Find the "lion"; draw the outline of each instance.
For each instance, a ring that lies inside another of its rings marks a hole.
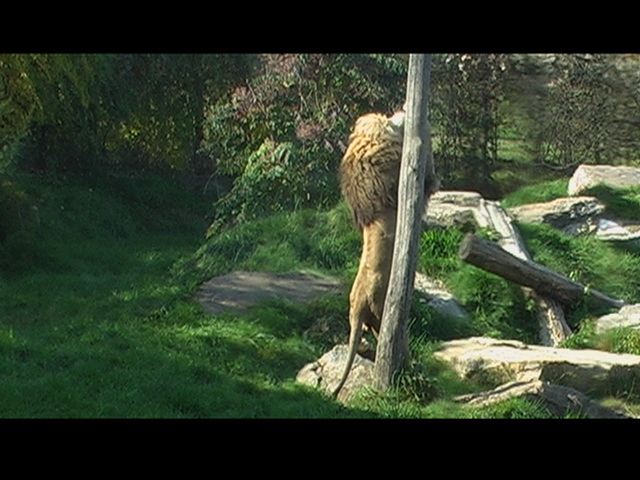
[[[356,224],[363,237],[362,252],[358,271],[350,293],[349,322],[350,326],[349,351],[344,373],[333,395],[337,396],[348,378],[356,353],[365,353],[369,348],[362,340],[363,329],[370,329],[376,338],[379,334],[392,261],[396,227],[398,186],[403,140],[404,112],[398,112],[389,118],[385,115],[372,113],[358,118],[349,139],[349,145],[342,159],[339,172],[341,192],[349,206]]]

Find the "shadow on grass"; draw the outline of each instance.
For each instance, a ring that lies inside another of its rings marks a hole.
[[[272,306],[254,309],[244,317],[205,315],[195,302],[185,298],[186,292],[166,279],[143,261],[145,255],[132,252],[125,271],[118,274],[103,272],[73,274],[43,273],[4,284],[0,291],[3,314],[0,322],[0,416],[7,418],[335,418],[371,417],[370,413],[340,406],[331,399],[294,382],[296,372],[315,357],[311,346],[298,335],[304,325],[295,326],[295,319],[302,319],[302,311],[292,306]]]
[[[268,347],[273,338],[258,332],[249,337],[237,337],[229,331],[216,332],[218,326],[203,324],[195,328],[180,326],[104,324],[98,327],[94,325],[47,328],[36,337],[33,332],[18,333],[2,328],[0,372],[3,386],[0,392],[0,415],[4,418],[312,418],[369,417],[368,413],[342,407],[330,399],[293,381],[296,371],[309,360],[296,346]]]

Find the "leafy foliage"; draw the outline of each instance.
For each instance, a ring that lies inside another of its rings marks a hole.
[[[0,133],[0,143],[6,144],[29,133],[28,147],[15,161],[26,162],[29,166],[51,172],[93,172],[107,164],[157,165],[183,169],[193,164],[195,154],[202,139],[202,124],[205,106],[228,88],[228,82],[247,71],[250,58],[243,56],[207,55],[23,54],[19,55],[3,55],[0,61],[3,82],[0,117],[6,126]]]
[[[259,74],[234,90],[230,98],[224,98],[214,106],[207,118],[206,139],[202,150],[214,160],[219,171],[236,177],[233,191],[215,207],[217,216],[213,231],[233,220],[246,220],[262,214],[312,205],[333,205],[338,197],[336,173],[350,125],[357,116],[369,111],[392,111],[402,105],[404,95],[402,87],[406,74],[406,61],[399,56],[369,55],[269,54],[260,56]]]
[[[547,94],[548,107],[537,123],[540,127],[537,131],[537,146],[539,158],[556,165],[576,165],[590,160],[595,163],[609,162],[614,152],[608,139],[610,134],[609,128],[612,124],[607,120],[614,117],[613,104],[610,100],[613,85],[607,80],[608,65],[604,56],[558,55],[555,60],[554,77],[550,82]]]
[[[498,129],[501,122],[499,106],[503,99],[503,90],[508,63],[505,55],[496,55],[442,54],[434,57],[432,122],[435,126],[436,144],[435,155],[438,174],[446,181],[450,182],[456,180],[456,176],[464,172],[465,178],[477,178],[487,181],[490,177],[492,164],[498,157]]]

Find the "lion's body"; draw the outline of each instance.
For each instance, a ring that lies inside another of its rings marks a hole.
[[[340,170],[341,191],[351,210],[355,221],[364,238],[359,268],[350,295],[349,321],[350,325],[349,354],[343,376],[334,394],[338,394],[346,381],[361,341],[364,328],[371,329],[376,336],[380,330],[383,309],[388,285],[394,246],[397,212],[397,193],[402,149],[403,131],[402,126],[403,114],[397,114],[391,118],[377,114],[370,114],[359,118],[350,137],[350,143],[341,163]]]

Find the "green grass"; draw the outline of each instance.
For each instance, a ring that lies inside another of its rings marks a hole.
[[[42,208],[44,224],[52,228],[37,246],[41,259],[0,279],[0,418],[201,418],[293,417],[297,418],[376,416],[353,407],[348,409],[315,391],[294,383],[295,374],[304,364],[318,357],[318,348],[302,335],[314,316],[335,316],[335,307],[317,304],[304,310],[287,304],[266,306],[239,317],[206,315],[191,298],[192,285],[181,281],[180,269],[203,241],[197,227],[186,231],[179,222],[144,225],[126,198],[106,189],[91,192],[95,206],[111,205],[113,213],[83,210],[87,198],[76,190],[43,184],[34,189],[50,203]],[[344,298],[339,298],[340,315],[344,314]]]
[[[455,322],[440,316],[416,297],[411,307],[410,336],[414,362],[398,379],[397,387],[384,394],[365,392],[346,407],[294,380],[299,369],[347,337],[348,288],[357,270],[361,240],[343,203],[328,211],[304,210],[276,215],[231,228],[209,238],[204,237],[209,200],[185,192],[179,185],[156,179],[118,179],[91,186],[30,178],[23,188],[40,213],[40,225],[27,257],[0,276],[0,418],[543,418],[549,416],[538,405],[514,400],[482,409],[465,407],[452,400],[454,396],[487,387],[462,381],[431,355],[440,341],[476,334],[529,341],[538,330],[520,290],[496,277],[460,263],[456,253],[463,233],[455,230],[428,231],[422,236],[419,268],[445,281],[466,304],[471,320]],[[237,269],[271,271],[311,270],[335,275],[344,281],[343,293],[299,306],[281,300],[266,302],[241,315],[206,315],[191,295],[202,280]],[[536,257],[611,294],[622,292],[637,300],[640,285],[628,279],[640,278],[637,254],[602,246],[587,239],[566,240],[546,228],[524,227],[525,236]],[[628,336],[610,343],[612,349],[636,348],[637,340]],[[585,345],[594,340],[585,333],[572,341]],[[584,311],[574,313],[576,324],[582,322]]]
[[[607,213],[614,217],[619,217],[631,220],[640,220],[640,187],[624,189],[617,189],[603,185],[599,185],[589,189],[584,192],[585,195],[589,195],[596,196],[605,206]]]
[[[304,210],[278,214],[259,220],[239,225],[208,238],[194,254],[176,267],[183,280],[197,284],[210,277],[226,273],[234,269],[280,272],[294,271],[302,269],[333,274],[348,279],[355,275],[358,266],[361,238],[353,226],[349,211],[342,203],[330,211]]]
[[[518,189],[508,194],[505,198],[501,200],[501,205],[506,208],[527,204],[547,202],[560,198],[568,196],[568,179],[558,179],[549,181],[537,183],[534,185],[529,185]]]

